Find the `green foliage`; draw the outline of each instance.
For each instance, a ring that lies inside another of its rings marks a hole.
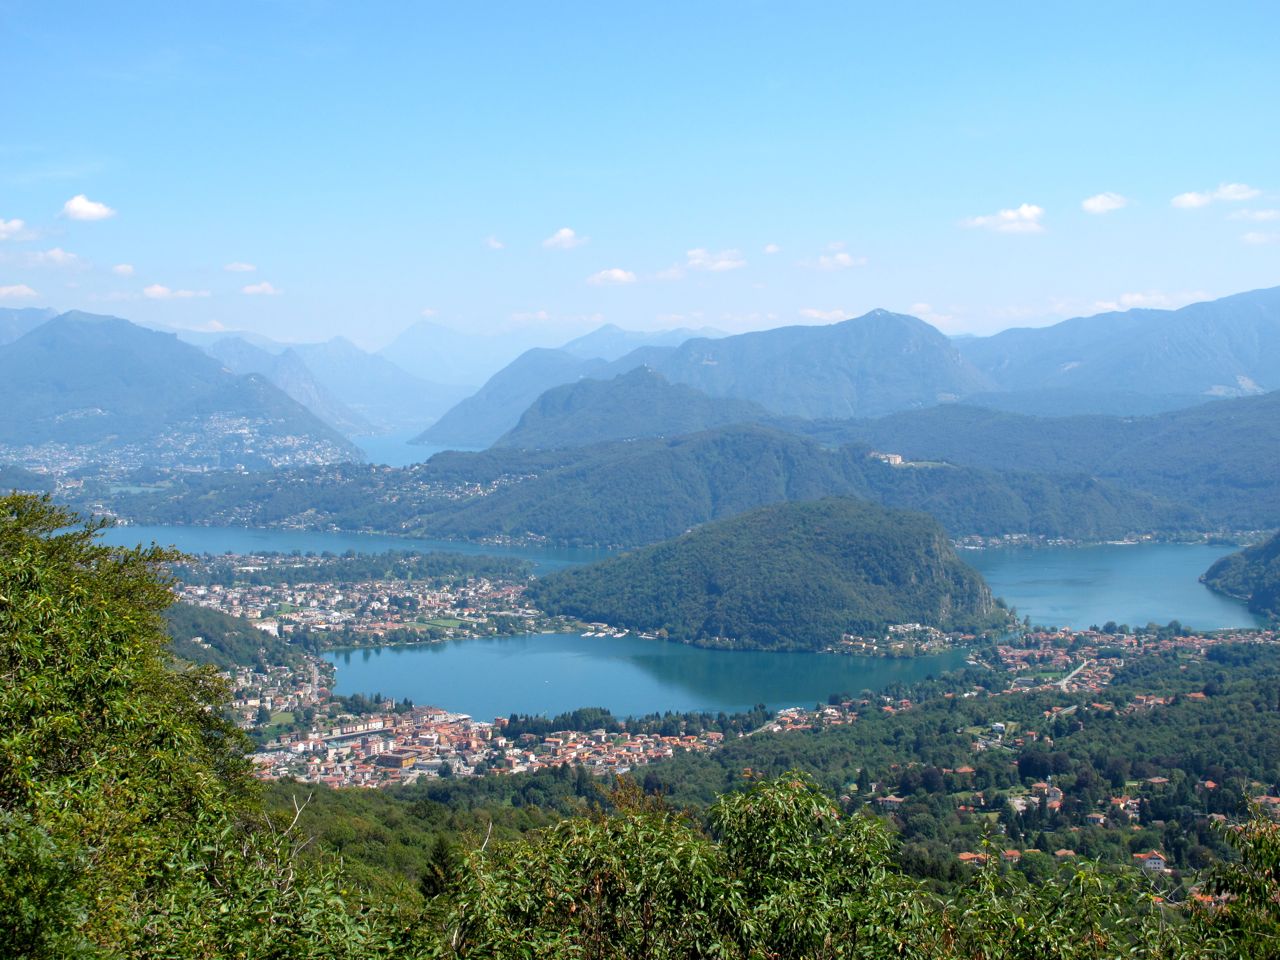
[[[1214,563],[1202,578],[1205,584],[1218,592],[1247,601],[1251,612],[1275,619],[1280,619],[1280,532],[1265,542],[1252,546],[1223,558]]]
[[[814,441],[758,426],[731,426],[673,439],[650,439],[547,451],[495,449],[477,453],[441,453],[425,464],[395,470],[349,465],[258,475],[223,473],[182,477],[166,492],[115,495],[110,501],[123,515],[154,523],[216,522],[269,526],[287,522],[465,539],[534,536],[557,544],[632,547],[677,536],[694,526],[774,503],[832,496],[855,496],[888,506],[931,513],[953,536],[1023,534],[1090,539],[1116,538],[1137,531],[1198,529],[1204,524],[1195,512],[1085,476],[1069,467],[1037,474],[972,466],[895,468],[868,457],[865,443],[829,449]]]
[[[75,517],[40,497],[14,494],[0,499],[0,690],[0,950],[9,957],[359,956],[383,924],[330,897],[331,878],[294,873],[294,838],[245,828],[254,819],[255,797],[245,758],[246,741],[220,717],[226,690],[212,671],[178,666],[167,656],[163,612],[171,598],[162,569],[177,556],[159,548],[125,550],[97,544],[98,525],[76,527]],[[314,941],[334,948],[309,954],[300,946]]]
[[[178,658],[189,663],[226,669],[237,665],[256,666],[297,664],[302,659],[302,653],[284,640],[257,629],[244,619],[231,616],[209,608],[178,602],[169,607],[163,614],[170,642],[169,649]],[[193,642],[200,637],[209,647]]]
[[[833,499],[777,505],[707,525],[673,541],[545,577],[529,588],[532,601],[546,611],[646,631],[656,631],[682,642],[735,648],[818,649],[839,641],[843,634],[882,631],[889,623],[923,623],[946,629],[985,627],[995,623],[995,606],[980,576],[957,559],[940,527],[927,516],[888,510],[850,499]]]

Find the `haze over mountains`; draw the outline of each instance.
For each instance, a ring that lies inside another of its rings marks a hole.
[[[117,455],[125,463],[148,463],[275,466],[298,462],[336,461],[359,453],[333,429],[260,375],[237,376],[198,349],[171,336],[147,330],[117,318],[71,312],[46,321],[0,349],[0,442],[10,446],[40,448],[53,457],[53,444],[70,463]]]
[[[712,340],[697,338],[673,347],[645,346],[605,364],[602,357],[584,358],[566,349],[525,353],[421,436],[424,442],[476,447],[490,444],[514,428],[534,400],[544,391],[585,378],[608,379],[642,365],[711,396],[752,401],[774,415],[807,418],[871,417],[962,400],[1020,412],[1146,414],[1193,405],[1215,397],[1252,395],[1280,386],[1280,287],[1244,293],[1171,311],[1140,310],[1065,321],[1050,327],[1007,331],[992,337],[950,340],[922,320],[878,310],[856,319],[830,325],[787,327]]]
[[[449,461],[481,476],[526,478],[481,498],[460,500],[415,521],[420,529],[453,537],[533,536],[574,543],[641,544],[766,503],[843,493],[934,512],[954,533],[1032,532],[1047,536],[1118,536],[1130,531],[1268,527],[1280,516],[1280,497],[1269,477],[1280,475],[1279,394],[1216,399],[1280,386],[1280,290],[1260,290],[1174,311],[1134,311],[990,337],[950,340],[920,319],[881,311],[837,324],[676,341],[691,331],[638,334],[607,325],[560,348],[528,349],[420,435],[429,442],[460,448],[494,445],[494,458]],[[361,458],[339,435],[421,428],[463,389],[431,384],[340,337],[324,343],[287,345],[225,332],[196,336],[205,350],[120,320],[12,309],[0,313],[0,334],[17,337],[0,350],[7,371],[4,459],[27,469],[62,471],[50,443],[83,446],[73,461],[90,464],[89,449],[129,448],[123,464],[268,467]],[[992,398],[1035,399],[1069,413],[1064,397],[1101,406],[1142,401],[1183,408],[1151,416],[1031,416],[992,409]],[[942,466],[894,470],[866,457],[870,449]],[[520,452],[578,450],[547,459]],[[43,444],[38,457],[18,449]]]

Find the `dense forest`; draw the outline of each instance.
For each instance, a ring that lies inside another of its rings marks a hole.
[[[767,506],[737,517],[713,522],[675,540],[544,577],[530,586],[529,599],[546,612],[653,633],[681,642],[735,649],[822,649],[838,643],[844,635],[879,635],[891,624],[919,623],[945,630],[974,630],[994,626],[1001,616],[981,576],[959,561],[938,524],[926,515],[883,509],[848,497]]]
[[[1280,534],[1276,534],[1266,541],[1220,559],[1201,577],[1207,586],[1221,593],[1247,601],[1251,612],[1274,619],[1280,619]]]
[[[1084,864],[1034,873],[989,865],[940,885],[918,875],[904,818],[866,815],[800,770],[769,778],[738,770],[730,789],[704,808],[682,811],[658,794],[663,782],[622,781],[610,790],[584,772],[432,783],[394,793],[319,791],[309,800],[296,784],[260,790],[248,776],[244,739],[220,718],[227,691],[213,672],[181,664],[166,653],[164,565],[176,559],[167,551],[111,548],[46,500],[11,494],[0,501],[0,734],[0,952],[15,958],[211,958],[641,957],[968,958],[1271,957],[1280,941],[1280,827],[1257,816],[1217,835],[1224,864],[1208,868],[1193,894],[1170,878],[1113,873]],[[1275,776],[1276,670],[1271,650],[1235,653],[1165,677],[1162,664],[1133,668],[1131,691],[1149,683],[1191,693],[1135,728],[1127,718],[1049,714],[1053,744],[1028,743],[1020,754],[992,760],[992,785],[1050,775],[1072,792],[1098,792],[1098,763],[1115,779],[1145,772],[1110,768],[1107,757],[1211,777],[1220,763],[1226,801],[1254,776]],[[895,737],[873,720],[847,728],[868,744],[866,764],[924,803],[936,781],[928,769],[953,748],[944,732],[995,715],[1042,716],[1037,700],[942,698],[906,712],[914,724]],[[718,765],[777,762],[805,737],[748,736]],[[1180,787],[1143,823],[1174,849]],[[825,770],[853,764],[855,743],[828,742]],[[921,767],[887,764],[893,749],[920,751]],[[1005,815],[1005,828],[1029,833],[1038,826]],[[1213,708],[1196,726],[1194,710]]]
[[[693,526],[772,503],[841,495],[932,514],[952,536],[1019,534],[1105,540],[1138,532],[1202,530],[1205,521],[1194,511],[1070,471],[1039,474],[930,463],[896,468],[870,456],[865,444],[828,449],[817,442],[759,426],[721,428],[684,437],[612,443],[555,451],[491,450],[478,453],[441,453],[422,465],[401,469],[345,466],[261,475],[204,474],[174,480],[174,485],[153,493],[117,495],[111,500],[124,516],[151,523],[224,523],[268,526],[285,523],[473,540],[496,537],[535,538],[561,544],[633,547],[677,536]]]
[[[791,421],[788,427],[828,443],[863,443],[916,459],[943,460],[952,464],[1041,473],[1071,472],[1092,476],[1132,493],[1143,493],[1182,504],[1202,515],[1207,523],[1243,529],[1271,529],[1280,513],[1280,491],[1271,479],[1280,474],[1280,391],[1259,396],[1221,400],[1146,417],[1088,416],[1034,417],[965,405],[945,405],[868,420],[812,422]]]

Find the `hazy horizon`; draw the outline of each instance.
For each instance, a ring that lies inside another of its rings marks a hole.
[[[877,307],[918,316],[949,334],[983,334],[1128,307],[1168,307],[1276,284],[1280,275],[1280,184],[1274,166],[1280,134],[1264,117],[1280,76],[1269,40],[1280,17],[1269,4],[1231,4],[1207,20],[1189,6],[1150,12],[1095,5],[978,18],[945,4],[920,12],[758,4],[602,11],[591,6],[365,10],[322,4],[228,4],[205,10],[148,4],[76,11],[77,30],[51,5],[16,1],[0,12],[10,47],[0,78],[14,92],[0,139],[0,305],[79,309],[177,328],[246,330],[290,343],[342,336],[376,350],[423,316],[448,328],[538,343],[564,342],[608,322],[636,331],[709,326],[729,333],[855,317]]]

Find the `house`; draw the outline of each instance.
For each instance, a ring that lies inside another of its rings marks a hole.
[[[1134,854],[1133,858],[1144,871],[1153,872],[1162,872],[1168,867],[1165,858],[1159,852],[1151,851],[1152,852]]]

